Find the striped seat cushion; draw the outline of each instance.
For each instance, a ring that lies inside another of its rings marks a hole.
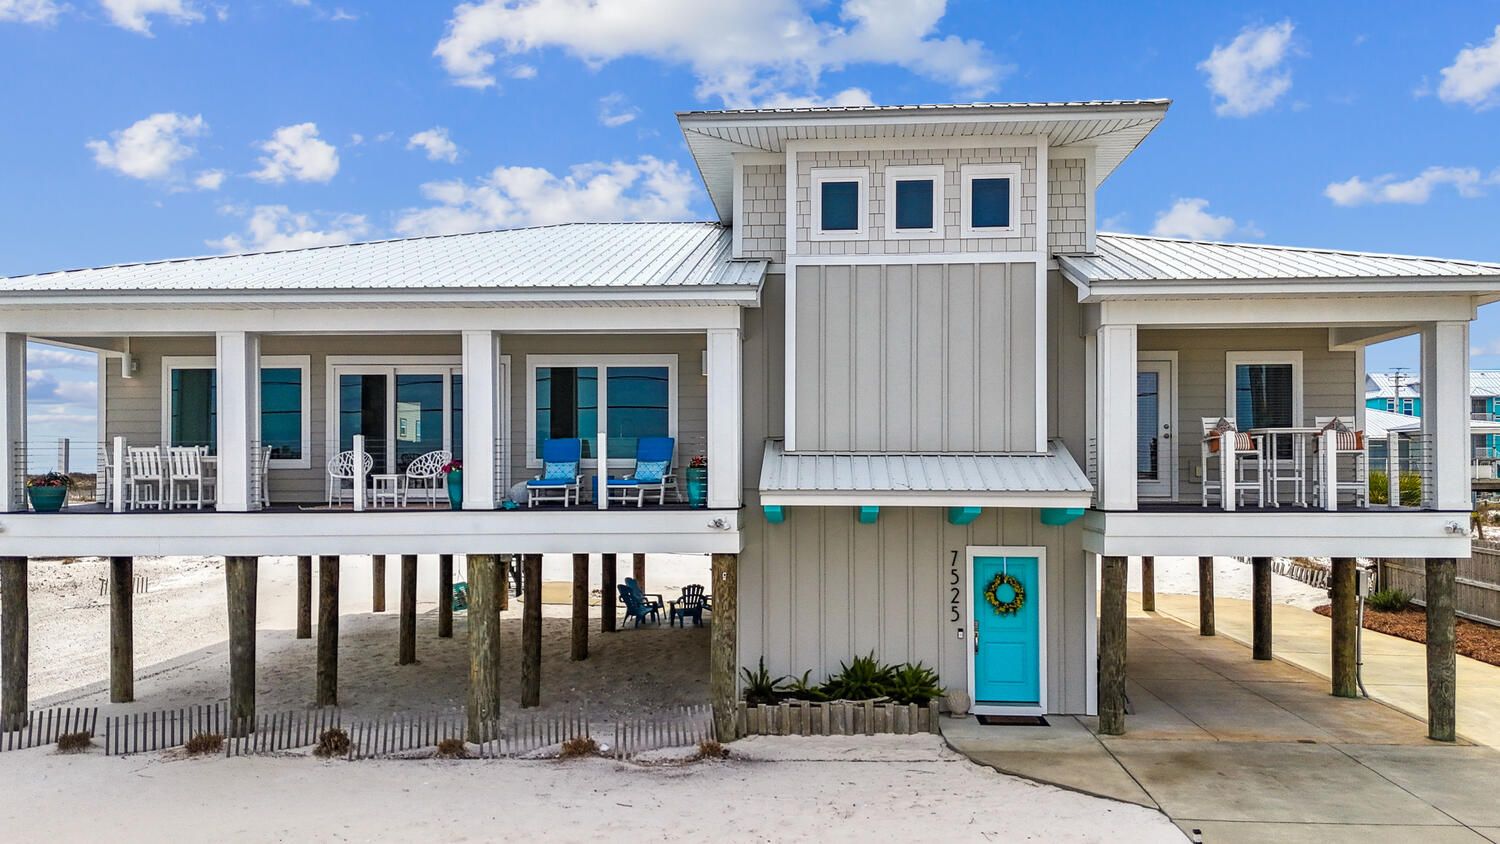
[[[1235,434],[1235,448],[1237,452],[1252,452],[1256,450],[1255,440],[1247,433],[1239,432],[1224,432]],[[1221,433],[1216,431],[1210,431],[1207,435],[1210,453],[1219,453]]]

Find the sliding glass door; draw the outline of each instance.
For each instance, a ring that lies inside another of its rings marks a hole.
[[[339,450],[352,450],[354,436],[363,434],[366,441],[366,450],[374,459],[374,473],[402,473],[417,458],[431,451],[448,450],[462,460],[463,439],[462,410],[462,376],[459,368],[448,366],[339,366],[334,369],[338,387],[337,406],[337,442]]]

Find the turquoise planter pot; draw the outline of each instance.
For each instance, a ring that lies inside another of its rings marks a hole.
[[[696,508],[702,508],[706,506],[707,490],[707,470],[702,468],[695,468],[689,467],[686,471],[686,484],[689,506]]]
[[[33,510],[37,512],[59,512],[66,498],[67,492],[67,487],[56,486],[58,487],[27,487],[27,493]]]
[[[447,492],[450,502],[451,509],[456,510],[462,509],[463,497],[462,470],[452,470],[447,475]]]

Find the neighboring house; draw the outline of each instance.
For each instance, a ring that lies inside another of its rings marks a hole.
[[[1417,417],[1422,415],[1420,382],[1408,373],[1401,373],[1398,396],[1396,373],[1372,373],[1366,375],[1366,406]],[[1470,415],[1473,422],[1500,422],[1500,370],[1470,370],[1469,375]],[[1500,435],[1472,433],[1470,440],[1474,460],[1493,461],[1500,457]]]
[[[6,501],[0,555],[670,552],[715,555],[713,689],[723,719],[741,665],[820,679],[857,653],[928,664],[990,714],[1122,713],[1125,555],[1464,557],[1468,552],[1468,330],[1475,308],[1500,296],[1500,264],[1096,233],[1096,190],[1164,119],[1166,100],[694,111],[677,116],[717,215],[712,222],[569,225],[38,274],[0,282],[1,418],[9,478],[21,478],[26,454],[52,454],[47,431],[25,431],[25,340],[32,338],[103,352],[101,444],[211,443],[219,463],[216,512],[197,514],[82,507],[62,516],[28,515],[18,486]],[[1203,421],[1235,416],[1241,429],[1308,426],[1320,415],[1364,420],[1364,347],[1405,334],[1422,338],[1423,431],[1432,441],[1422,507],[1371,511],[1347,503],[1301,516],[1214,492],[1205,508],[1202,484],[1223,458],[1205,454]],[[583,437],[585,473],[629,473],[637,436],[675,436],[679,478],[690,457],[708,458],[707,511],[669,506],[496,510],[512,485],[538,474],[544,440]],[[398,472],[418,454],[443,446],[463,457],[463,512],[354,513],[324,506],[327,460],[363,436],[377,475]],[[267,508],[255,460],[261,443],[272,445]]]
[[[1366,377],[1366,407],[1411,416],[1421,416],[1421,402],[1418,382],[1408,373],[1368,373]]]

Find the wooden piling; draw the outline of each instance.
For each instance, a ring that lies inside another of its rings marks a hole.
[[[503,612],[509,609],[509,604],[511,587],[510,580],[510,568],[516,555],[499,555],[497,559],[500,568],[499,573],[501,589],[500,588],[499,611]]]
[[[337,706],[339,597],[340,557],[332,555],[323,555],[318,560],[319,599],[316,678],[316,705],[321,706]]]
[[[1148,612],[1155,612],[1155,591],[1154,556],[1142,556],[1141,561],[1142,582],[1141,593],[1141,600],[1142,610]]]
[[[1106,556],[1101,558],[1101,581],[1098,653],[1098,712],[1100,733],[1106,735],[1122,735],[1124,731],[1126,653],[1126,557]]]
[[[1331,562],[1330,590],[1331,596],[1331,640],[1332,662],[1331,695],[1353,699],[1358,696],[1356,641],[1358,622],[1355,560],[1351,558],[1333,558]]]
[[[112,703],[130,702],[134,701],[133,644],[133,597],[134,591],[133,558],[128,556],[110,557],[110,697]]]
[[[540,705],[541,664],[541,596],[542,556],[538,554],[526,554],[523,558],[523,625],[522,630],[521,707],[535,707]]]
[[[469,741],[479,743],[488,735],[485,726],[499,716],[501,691],[501,643],[498,605],[503,583],[499,556],[491,554],[467,555],[467,581],[469,586],[468,635],[470,664],[469,669],[469,700],[467,729]]]
[[[258,558],[253,556],[230,556],[225,558],[226,587],[228,610],[230,677],[229,706],[230,735],[236,737],[244,736],[253,731],[255,715],[255,664],[256,646],[255,637]]]
[[[386,555],[372,555],[372,612],[379,613],[386,611]]]
[[[1215,636],[1214,601],[1214,557],[1199,557],[1200,636]]]
[[[633,577],[639,587],[643,590],[646,588],[646,554],[642,553],[635,553],[633,556]]]
[[[297,606],[296,639],[306,639],[312,637],[312,556],[297,556]]]
[[[573,554],[572,610],[571,615],[571,659],[575,661],[585,660],[588,656],[588,588],[589,554]]]
[[[1455,608],[1456,561],[1452,558],[1437,558],[1425,560],[1426,637],[1429,739],[1451,742],[1456,740],[1456,631]]]
[[[1272,586],[1271,557],[1252,557],[1252,654],[1254,660],[1272,660]]]
[[[713,554],[711,562],[711,575],[713,610],[710,616],[710,694],[716,738],[720,741],[731,741],[739,738],[739,724],[736,693],[738,656],[737,651],[737,566],[738,558],[736,554]]]
[[[437,634],[439,638],[453,638],[453,609],[452,605],[453,583],[453,555],[449,554],[439,555],[438,614],[438,627]],[[470,587],[471,592],[474,587],[471,582]]]
[[[416,615],[417,557],[413,554],[401,555],[401,578],[398,665],[414,664],[417,662],[415,633]]]
[[[19,730],[26,726],[28,714],[29,630],[28,587],[28,561],[26,557],[0,557],[0,732]]]
[[[613,554],[602,554],[601,559],[602,578],[601,587],[601,632],[615,632],[617,623],[617,556]]]

